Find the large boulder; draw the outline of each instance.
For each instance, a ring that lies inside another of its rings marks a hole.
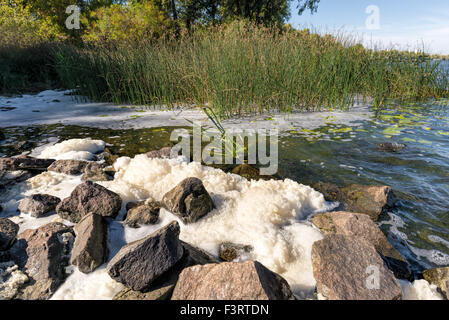
[[[133,228],[137,228],[142,225],[155,224],[158,222],[161,205],[158,201],[151,201],[151,199],[142,203],[137,204],[134,206],[127,204],[127,207],[132,207],[128,211],[124,223],[129,226]]]
[[[173,222],[168,225],[143,239],[131,243],[121,248],[109,263],[107,267],[108,274],[115,280],[136,291],[141,291],[146,289],[157,279],[164,273],[173,267],[183,256],[183,248],[179,240],[180,229],[178,222]]]
[[[18,232],[19,230],[19,226],[15,223],[9,219],[5,218],[0,218],[0,251],[4,251],[9,249],[15,240]]]
[[[213,263],[219,263],[219,261],[214,257],[198,248],[194,247],[187,243],[180,241],[184,249],[184,255],[181,260],[163,275],[152,283],[144,292],[132,290],[133,289],[126,288],[117,294],[113,299],[116,300],[169,300],[171,296],[180,274],[185,268],[199,264],[201,265]]]
[[[72,252],[70,263],[78,267],[79,270],[84,273],[89,273],[93,271],[107,260],[108,254],[107,231],[107,225],[105,219],[99,215],[91,213],[83,217],[79,223],[73,228],[76,236]]]
[[[48,168],[48,172],[49,171],[71,175],[78,175],[84,173],[84,169],[85,169],[89,162],[80,160],[57,160],[51,164]]]
[[[41,300],[50,298],[65,278],[65,268],[68,264],[65,245],[62,239],[63,234],[71,231],[71,228],[59,223],[51,223],[36,229],[28,229],[19,235],[16,242],[10,250],[11,257],[16,264],[26,273],[30,280],[24,288],[20,290],[19,298],[27,300]]]
[[[19,211],[23,213],[28,213],[32,216],[38,218],[50,212],[55,211],[56,207],[61,201],[58,197],[53,196],[45,194],[34,194],[34,195],[24,198],[20,203],[18,207]]]
[[[387,186],[367,186],[354,184],[341,188],[332,184],[320,182],[313,186],[314,189],[322,193],[328,201],[337,201],[341,204],[338,210],[368,214],[375,223],[381,214],[393,207],[396,201],[396,198],[391,188]]]
[[[434,284],[438,287],[441,292],[446,299],[449,299],[449,266],[447,267],[436,268],[427,270],[426,269],[423,273],[424,279],[428,281],[429,283]]]
[[[346,212],[331,212],[329,213],[319,214],[313,217],[312,220],[313,224],[319,228],[324,234],[342,234],[350,237],[361,238],[371,243],[382,257],[387,264],[387,265],[394,273],[397,278],[413,280],[413,275],[406,261],[398,251],[391,246],[384,234],[377,225],[373,222],[369,216],[365,214]]]
[[[0,158],[0,171],[8,171],[27,170],[42,171],[46,171],[47,169],[55,160],[49,159],[40,159],[29,157],[18,157],[14,158]]]
[[[89,181],[87,181],[77,186],[68,198],[64,199],[56,208],[57,213],[64,219],[76,223],[80,221],[82,217],[90,213],[94,213],[106,217],[116,218],[121,208],[122,201],[119,195],[109,190],[102,186]]]
[[[402,295],[401,287],[390,270],[386,268],[382,259],[372,244],[364,239],[332,234],[327,236],[322,240],[315,242],[312,247],[312,261],[314,277],[317,283],[317,289],[318,293],[331,300],[396,300],[401,299]]]
[[[287,282],[280,276],[272,272],[257,261],[247,261],[242,263],[228,262],[217,264],[198,265],[184,269],[180,275],[172,296],[172,300],[283,300],[294,299],[291,290]]]
[[[165,194],[162,200],[164,206],[170,211],[181,218],[182,221],[186,223],[193,223],[214,209],[214,204],[209,194],[205,188],[201,180],[197,178],[191,177],[182,181],[174,188]]]

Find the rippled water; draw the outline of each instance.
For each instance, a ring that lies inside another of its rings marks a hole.
[[[337,125],[333,116],[327,117],[323,126],[315,129],[295,129],[280,137],[279,158],[279,176],[292,179],[308,185],[321,181],[331,182],[343,186],[353,183],[390,185],[394,190],[400,200],[398,208],[382,217],[380,224],[394,245],[407,257],[416,271],[435,266],[449,265],[449,108],[446,101],[436,103],[404,105],[387,107],[364,120],[359,120],[349,126]],[[11,127],[3,129],[11,139],[0,145],[0,154],[11,155],[20,153],[16,148],[18,140],[31,142],[24,149],[30,150],[44,143],[73,138],[84,138],[89,137],[106,141],[114,154],[131,156],[168,145],[170,133],[175,127],[169,127],[133,130],[118,130],[56,125],[42,125],[26,127]],[[405,149],[395,153],[390,153],[379,150],[376,145],[383,142],[395,142],[405,144]]]

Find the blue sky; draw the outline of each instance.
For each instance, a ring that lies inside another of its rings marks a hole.
[[[308,12],[298,17],[296,6],[297,2],[293,0],[292,5],[292,15],[289,21],[295,28],[312,26],[321,32],[343,31],[356,34],[362,38],[364,43],[369,46],[373,44],[387,48],[396,47],[394,48],[412,50],[424,47],[427,52],[445,54],[449,54],[449,0],[330,0],[321,0],[318,8],[318,12],[312,15]],[[379,25],[380,29],[370,30],[366,27],[366,20],[371,15],[365,12],[369,5],[376,5],[379,10]]]

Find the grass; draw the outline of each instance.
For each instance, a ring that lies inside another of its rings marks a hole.
[[[180,105],[208,106],[220,118],[253,113],[302,110],[315,111],[322,108],[347,109],[358,100],[371,102],[380,108],[387,100],[410,101],[449,97],[448,71],[443,72],[438,62],[392,51],[376,51],[366,50],[352,38],[345,36],[321,36],[303,31],[293,31],[281,33],[275,30],[238,22],[226,26],[204,28],[176,39],[166,38],[150,42],[103,44],[84,46],[60,45],[53,55],[52,67],[57,73],[57,79],[67,88],[75,88],[83,95],[95,101],[111,101],[118,104],[163,105],[169,108]],[[44,78],[52,78],[44,74]]]

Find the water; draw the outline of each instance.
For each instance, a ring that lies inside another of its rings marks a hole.
[[[325,124],[313,129],[305,129],[297,128],[289,131],[280,138],[278,175],[282,178],[289,178],[308,185],[321,181],[329,182],[344,186],[352,183],[390,185],[394,190],[400,200],[398,208],[381,217],[380,225],[393,244],[408,259],[417,273],[425,268],[449,265],[449,110],[446,100],[423,104],[393,105],[349,125],[337,124],[332,116],[326,118]],[[169,141],[170,133],[175,127],[124,130],[102,129],[56,124],[22,127],[10,127],[2,129],[11,139],[0,144],[0,154],[11,155],[20,153],[16,148],[18,140],[30,142],[24,149],[30,150],[40,145],[73,138],[84,138],[101,139],[109,144],[108,148],[115,154],[131,156],[171,144]],[[394,142],[406,144],[405,150],[395,153],[390,153],[379,150],[375,145],[383,142]]]

